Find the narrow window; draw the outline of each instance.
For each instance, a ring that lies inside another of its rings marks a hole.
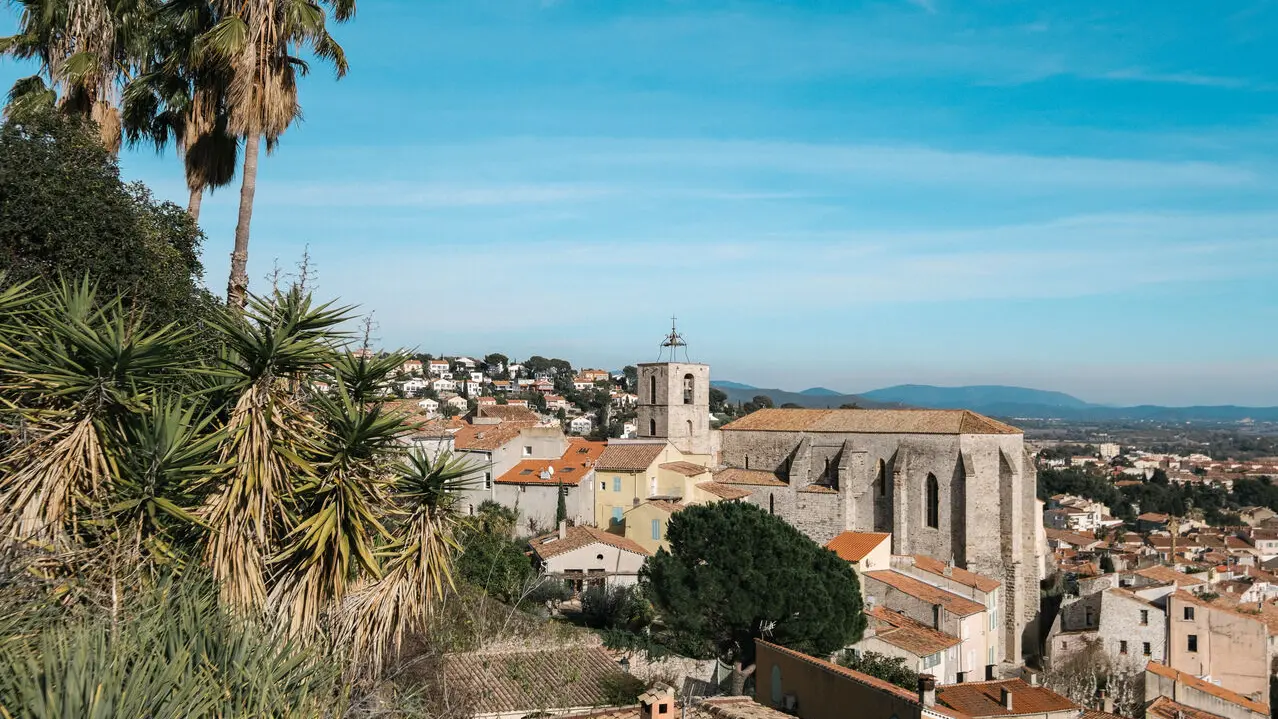
[[[606,479],[605,481],[601,481],[601,491],[607,489]]]
[[[621,492],[621,477],[613,477],[613,492]]]
[[[1195,619],[1195,614],[1194,607],[1189,606],[1184,607],[1183,616],[1184,620],[1191,621]]]
[[[686,420],[686,433],[689,438],[693,435],[693,422],[690,420]]]
[[[1119,654],[1128,654],[1128,642],[1125,640],[1120,640],[1120,647]]]
[[[683,404],[693,404],[694,394],[694,379],[692,374],[686,374],[683,379]]]
[[[886,466],[884,460],[879,460],[877,464],[877,475],[876,480],[878,496],[882,497],[887,495],[887,481]]]
[[[660,531],[660,521],[657,519],[653,519],[651,522],[651,531],[653,540],[661,540]]]
[[[1192,634],[1187,636],[1187,650],[1190,652],[1198,652],[1198,646],[1197,635]]]
[[[650,419],[649,428],[649,436],[653,437],[657,436],[657,423],[654,417],[653,419]]]
[[[937,479],[933,474],[929,473],[926,482],[926,518],[927,526],[933,528],[939,528],[939,485]]]
[[[650,404],[657,404],[657,380],[655,375],[651,375],[649,385],[650,393]]]
[[[484,488],[487,490],[491,490],[493,485],[491,472],[485,472],[484,479]]]
[[[524,446],[523,451],[523,457],[531,457],[533,453],[533,446]]]
[[[1148,610],[1140,610],[1140,625],[1144,626],[1148,625],[1149,614]]]
[[[933,628],[940,630],[941,609],[940,605],[932,605],[933,622]]]
[[[769,514],[775,514],[775,508],[774,495],[770,493],[769,496]]]
[[[1147,657],[1151,655],[1151,642],[1143,642],[1143,654]]]

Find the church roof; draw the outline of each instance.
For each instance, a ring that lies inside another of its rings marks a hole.
[[[759,410],[722,427],[722,431],[796,431],[842,433],[919,434],[959,435],[964,434],[1023,434],[1020,429],[967,410],[905,409],[778,409]]]

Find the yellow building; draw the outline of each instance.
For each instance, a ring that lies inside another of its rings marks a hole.
[[[650,551],[665,546],[665,525],[671,513],[686,505],[707,503],[748,496],[748,491],[713,481],[708,467],[710,457],[703,455],[685,455],[666,440],[612,440],[595,465],[595,521],[598,526],[631,539]]]

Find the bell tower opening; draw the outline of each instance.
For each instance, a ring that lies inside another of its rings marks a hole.
[[[687,455],[704,456],[709,461],[713,445],[709,404],[710,378],[708,365],[693,362],[689,359],[686,341],[672,319],[671,328],[660,344],[658,361],[638,364],[640,395],[637,408],[639,436],[644,439],[667,439],[681,452]]]

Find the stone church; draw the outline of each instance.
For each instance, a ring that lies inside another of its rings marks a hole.
[[[695,363],[659,362],[639,365],[638,420],[640,437],[665,438],[685,453],[707,455],[716,480],[752,491],[747,500],[781,517],[822,545],[845,530],[891,532],[893,554],[924,554],[999,580],[1004,584],[1002,650],[1003,660],[1015,663],[1038,650],[1036,622],[1044,547],[1038,542],[1042,511],[1036,499],[1036,471],[1025,449],[1022,430],[966,410],[764,409],[712,431],[709,424],[709,366]]]

